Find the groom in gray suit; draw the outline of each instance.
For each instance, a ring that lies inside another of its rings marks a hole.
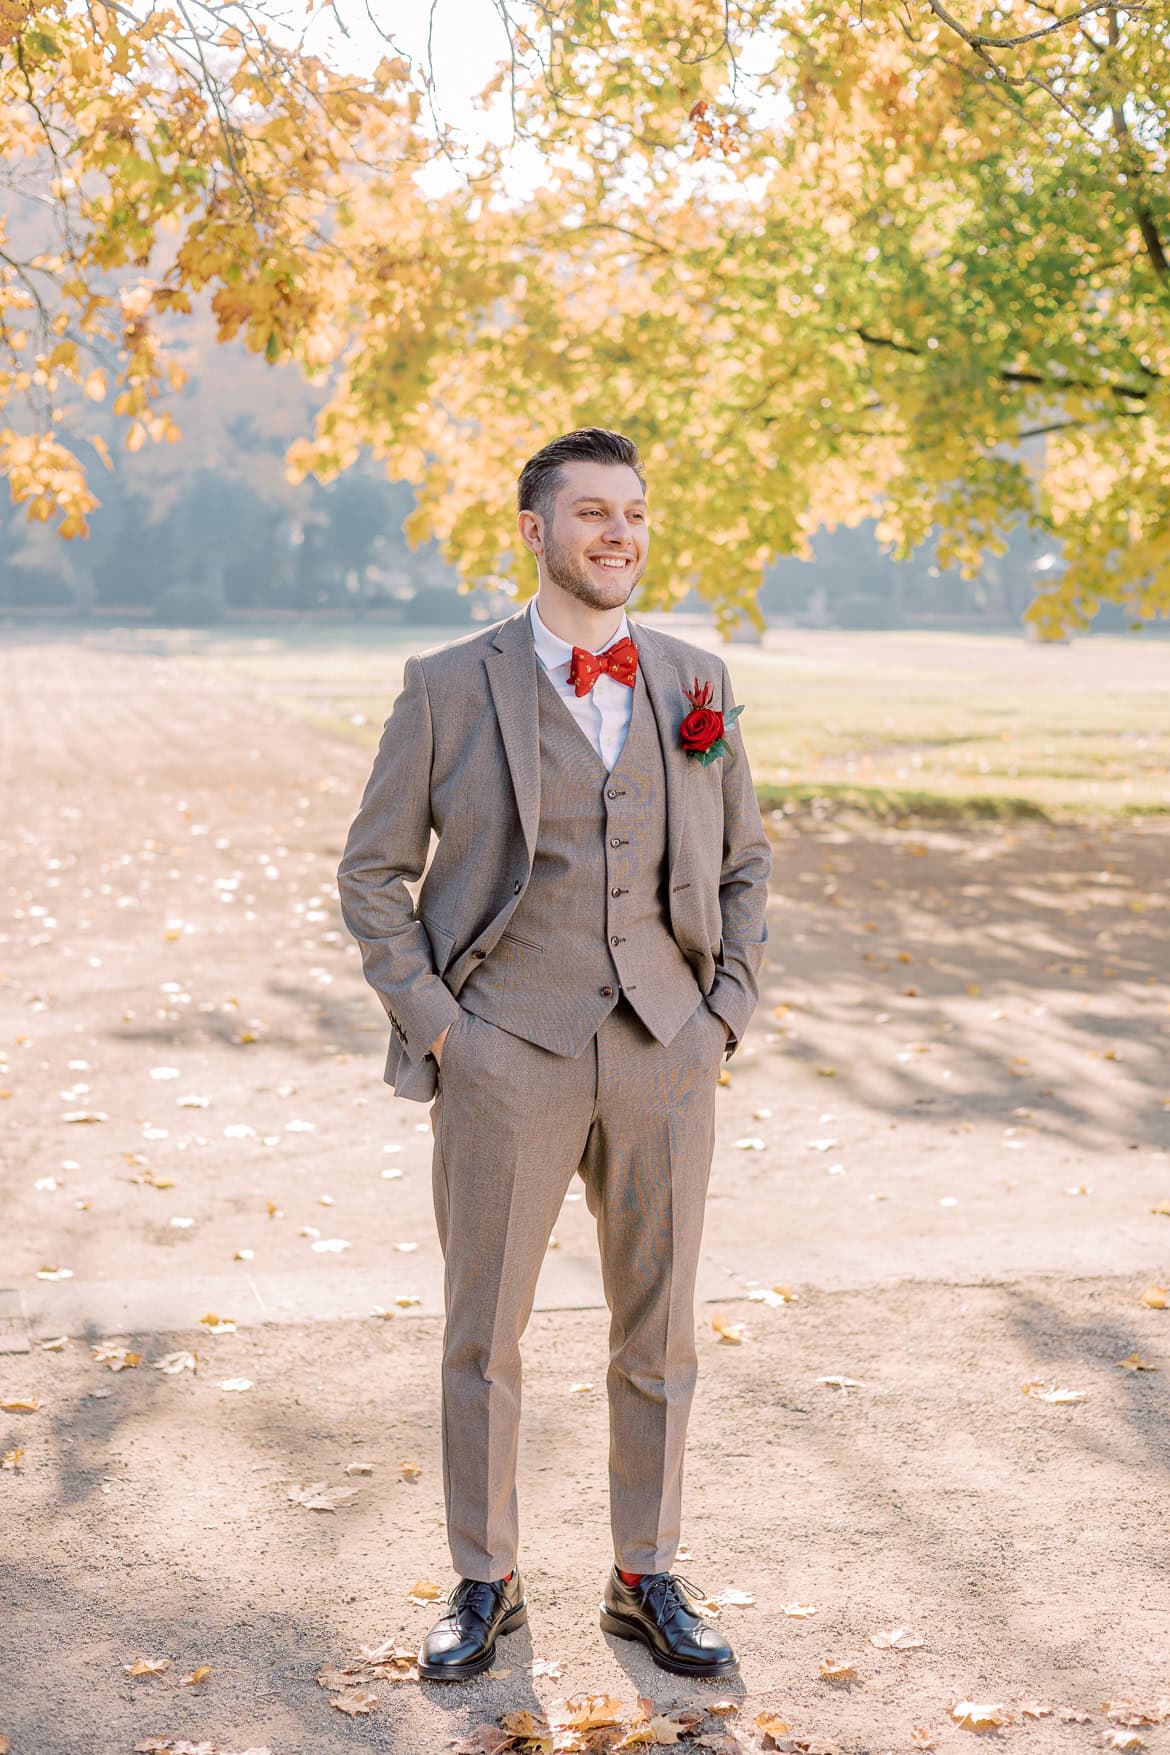
[[[475,1676],[493,1663],[497,1637],[525,1621],[515,1482],[521,1386],[520,1344],[551,1231],[574,1173],[580,1174],[597,1228],[610,1327],[610,1505],[615,1558],[600,1608],[604,1630],[646,1644],[656,1664],[678,1675],[719,1675],[737,1664],[728,1642],[700,1612],[701,1593],[670,1570],[678,1547],[685,1433],[696,1379],[694,1293],[713,1140],[718,1065],[736,1049],[757,1001],[770,857],[723,661],[624,614],[649,555],[645,480],[634,443],[617,433],[589,428],[559,437],[529,460],[520,476],[518,534],[538,562],[538,596],[504,622],[410,659],[338,871],[343,913],[393,1029],[385,1077],[403,1097],[432,1102],[434,1207],[445,1261],[442,1439],[447,1531],[458,1583],[419,1653],[419,1673],[434,1680]]]

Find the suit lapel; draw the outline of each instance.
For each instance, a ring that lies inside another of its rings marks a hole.
[[[529,862],[534,858],[539,821],[540,799],[540,761],[536,654],[526,607],[501,625],[485,658],[488,680],[507,759]]]
[[[673,873],[682,848],[690,761],[679,741],[678,728],[689,707],[684,694],[684,684],[673,662],[664,655],[653,630],[627,617],[632,635],[638,648],[639,667],[658,726],[663,755],[666,788],[668,873]]]

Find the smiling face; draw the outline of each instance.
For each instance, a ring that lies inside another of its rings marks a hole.
[[[647,567],[649,543],[647,500],[636,472],[627,465],[574,460],[564,463],[551,517],[529,512],[520,513],[521,535],[540,560],[542,577],[572,597],[598,611],[623,606]]]

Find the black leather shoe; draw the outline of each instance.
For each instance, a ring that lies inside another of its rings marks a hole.
[[[716,1627],[701,1617],[694,1604],[703,1600],[703,1593],[678,1575],[666,1572],[644,1575],[638,1584],[630,1587],[621,1578],[615,1565],[608,1578],[601,1606],[601,1626],[604,1632],[646,1644],[656,1665],[675,1674],[693,1676],[720,1675],[736,1668],[738,1661],[732,1648]]]
[[[487,1582],[462,1578],[449,1595],[447,1612],[437,1621],[423,1641],[418,1656],[419,1676],[431,1680],[457,1680],[479,1674],[491,1667],[495,1657],[497,1635],[510,1633],[524,1624],[528,1616],[520,1568],[515,1567],[510,1579]]]

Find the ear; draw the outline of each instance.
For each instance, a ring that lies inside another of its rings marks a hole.
[[[531,510],[523,510],[518,514],[517,529],[522,541],[536,555],[543,553],[543,520],[539,514]]]

